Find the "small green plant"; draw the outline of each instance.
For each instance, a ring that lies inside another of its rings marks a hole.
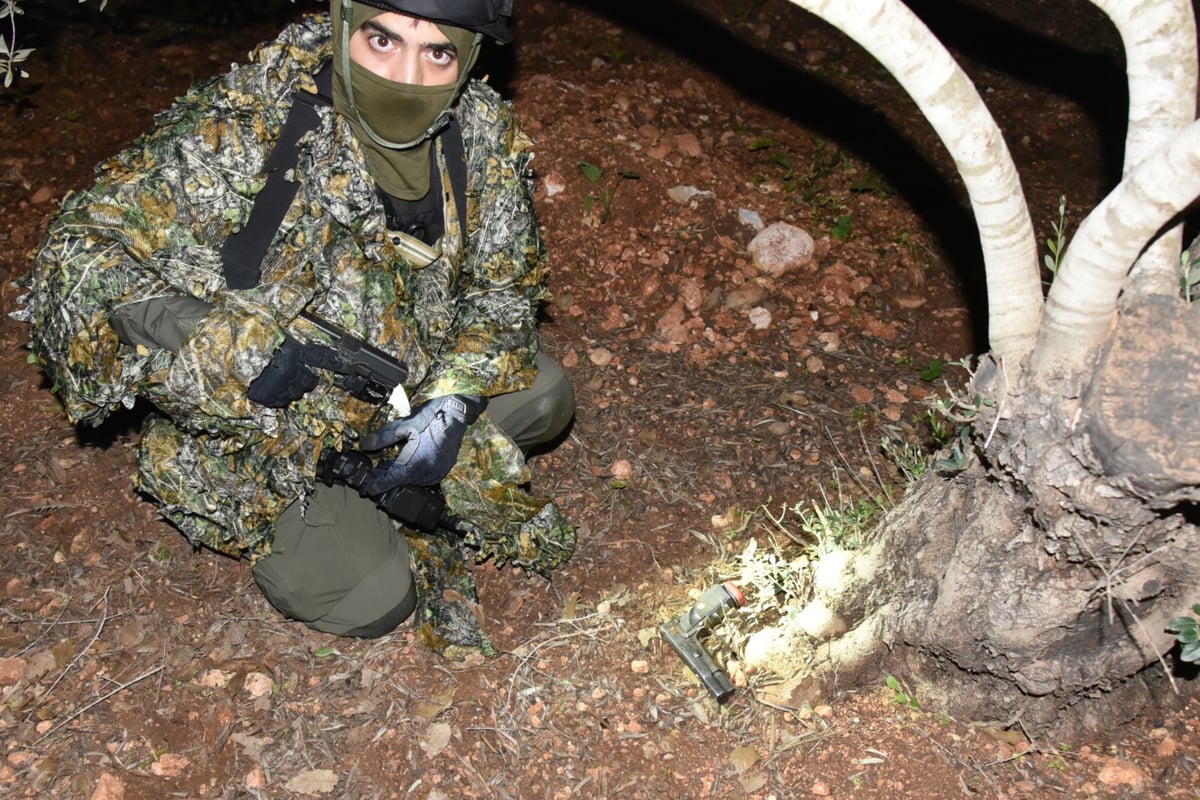
[[[28,78],[28,73],[21,69],[18,65],[26,60],[34,48],[16,48],[16,17],[23,12],[15,0],[1,0],[0,5],[0,21],[7,19],[9,23],[9,38],[0,37],[0,74],[5,88],[10,87],[17,76],[24,78]]]
[[[614,37],[607,52],[609,59],[615,64],[620,64],[627,58],[629,51],[624,45],[620,37]]]
[[[839,215],[836,219],[834,224],[830,232],[833,237],[839,241],[846,241],[851,237],[853,228],[852,219],[846,215]]]
[[[943,359],[933,357],[919,376],[922,381],[929,382],[936,380],[942,376],[946,365]]]
[[[1166,627],[1167,632],[1174,634],[1181,646],[1180,659],[1187,662],[1200,662],[1200,623],[1194,616],[1180,616],[1170,620]],[[1200,617],[1200,603],[1192,605],[1192,612]]]
[[[1188,304],[1197,296],[1196,288],[1200,281],[1200,256],[1194,256],[1189,248],[1181,253],[1181,263],[1180,286],[1181,293]]]
[[[937,412],[934,408],[929,408],[917,421],[925,425],[934,444],[939,448],[946,446],[956,434],[956,429],[949,422],[946,416]]]
[[[748,605],[762,612],[766,606],[795,609],[808,598],[810,591],[810,575],[793,558],[789,558],[778,545],[772,543],[771,550],[760,546],[757,540],[751,539],[737,558],[739,562],[739,582],[749,597],[758,599],[750,601]]]
[[[816,144],[816,148],[809,161],[809,167],[806,173],[800,180],[803,189],[801,197],[806,202],[812,202],[822,190],[821,183],[832,176],[843,166],[844,156],[842,152],[835,148],[829,148],[825,142],[818,140]]]
[[[884,436],[881,441],[881,448],[885,455],[891,460],[910,483],[918,479],[928,468],[929,460],[919,444],[911,441],[906,442],[894,441],[889,437]]]
[[[1056,276],[1065,253],[1067,243],[1066,236],[1067,217],[1065,195],[1061,195],[1058,209],[1059,215],[1057,222],[1052,221],[1051,225],[1054,236],[1046,240],[1046,244],[1049,251],[1044,257],[1044,264],[1052,276]]]
[[[810,508],[799,502],[783,509],[779,516],[774,516],[767,508],[763,509],[768,519],[794,541],[804,544],[819,554],[832,552],[836,550],[853,550],[859,547],[888,498],[864,498],[854,502],[847,501],[835,508],[828,504],[822,505],[814,501]],[[789,514],[793,519],[789,523]]]
[[[599,224],[603,224],[611,218],[612,203],[617,189],[621,182],[626,179],[636,179],[640,177],[638,173],[626,170],[619,170],[614,184],[610,187],[605,187],[600,185],[603,178],[603,170],[599,167],[588,162],[580,162],[579,167],[585,178],[599,189],[598,195],[587,194],[584,198],[584,205],[585,215],[592,216],[595,203],[599,200],[600,210],[597,220]]]
[[[919,707],[918,701],[908,690],[899,679],[892,675],[888,675],[885,681],[887,686],[894,694],[893,701],[899,705],[905,705],[915,709]]]
[[[0,0],[0,25],[6,18],[8,22],[9,34],[7,38],[0,36],[0,80],[5,88],[11,87],[17,77],[28,78],[28,73],[18,65],[25,61],[34,52],[34,48],[16,48],[17,36],[16,17],[24,12],[17,0]],[[101,11],[105,10],[108,0],[100,0],[99,7]],[[89,0],[77,0],[81,5]]]
[[[952,389],[947,397],[940,396],[932,399],[924,420],[929,424],[934,439],[942,447],[950,447],[949,456],[938,460],[936,465],[939,470],[945,472],[958,472],[966,469],[971,451],[971,439],[982,409],[995,407],[996,401],[977,392],[968,398],[959,396]],[[953,363],[970,371],[970,356]]]
[[[969,425],[964,425],[959,430],[957,438],[950,447],[950,452],[948,456],[937,460],[937,468],[941,471],[947,473],[954,473],[961,472],[967,468],[970,440],[973,428]]]
[[[751,152],[763,153],[767,156],[766,161],[772,168],[776,167],[781,168],[782,172],[756,176],[756,183],[762,183],[772,178],[778,178],[785,192],[792,192],[796,190],[798,180],[793,160],[787,152],[776,148],[776,143],[767,138],[760,137],[751,141],[748,148]]]

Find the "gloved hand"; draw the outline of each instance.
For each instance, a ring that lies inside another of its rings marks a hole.
[[[317,375],[305,365],[304,351],[306,346],[288,336],[276,350],[263,372],[248,385],[247,396],[253,402],[273,408],[286,407],[316,387],[318,380]]]
[[[441,481],[454,465],[467,427],[475,421],[486,406],[485,398],[463,395],[448,395],[430,399],[409,417],[392,421],[362,439],[359,447],[364,450],[378,450],[403,442],[400,452],[393,460],[381,463],[367,478],[359,489],[365,496],[376,496],[400,485],[431,486]]]

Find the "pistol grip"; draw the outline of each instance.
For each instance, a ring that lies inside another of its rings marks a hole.
[[[660,625],[660,631],[665,639],[693,672],[718,703],[722,703],[733,694],[734,688],[726,674],[717,665],[711,655],[695,636],[690,637],[683,633],[678,620]]]

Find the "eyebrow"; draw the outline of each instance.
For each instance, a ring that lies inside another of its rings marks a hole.
[[[375,20],[369,20],[361,26],[365,29],[369,29],[373,32],[394,40],[404,41],[404,36],[400,33],[392,30]],[[424,49],[435,49],[449,51],[457,54],[457,49],[452,42],[448,40],[442,41],[422,42],[420,46]]]

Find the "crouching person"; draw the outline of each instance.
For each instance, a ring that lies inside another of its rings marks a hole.
[[[562,435],[574,413],[574,394],[563,368],[539,350],[536,315],[546,287],[545,253],[530,198],[529,145],[506,102],[469,74],[486,39],[508,43],[511,0],[332,0],[330,14],[307,17],[256,49],[245,64],[197,86],[157,118],[154,129],[101,167],[95,187],[68,197],[51,225],[18,316],[32,324],[31,346],[77,424],[95,424],[141,397],[154,407],[142,430],[136,483],[195,546],[252,559],[255,582],[279,611],[318,630],[345,636],[379,637],[413,615],[421,641],[450,657],[494,651],[471,606],[478,600],[466,559],[492,559],[548,575],[574,552],[575,531],[552,501],[528,495],[525,453]],[[364,390],[352,361],[366,348],[395,368],[385,392]]]

